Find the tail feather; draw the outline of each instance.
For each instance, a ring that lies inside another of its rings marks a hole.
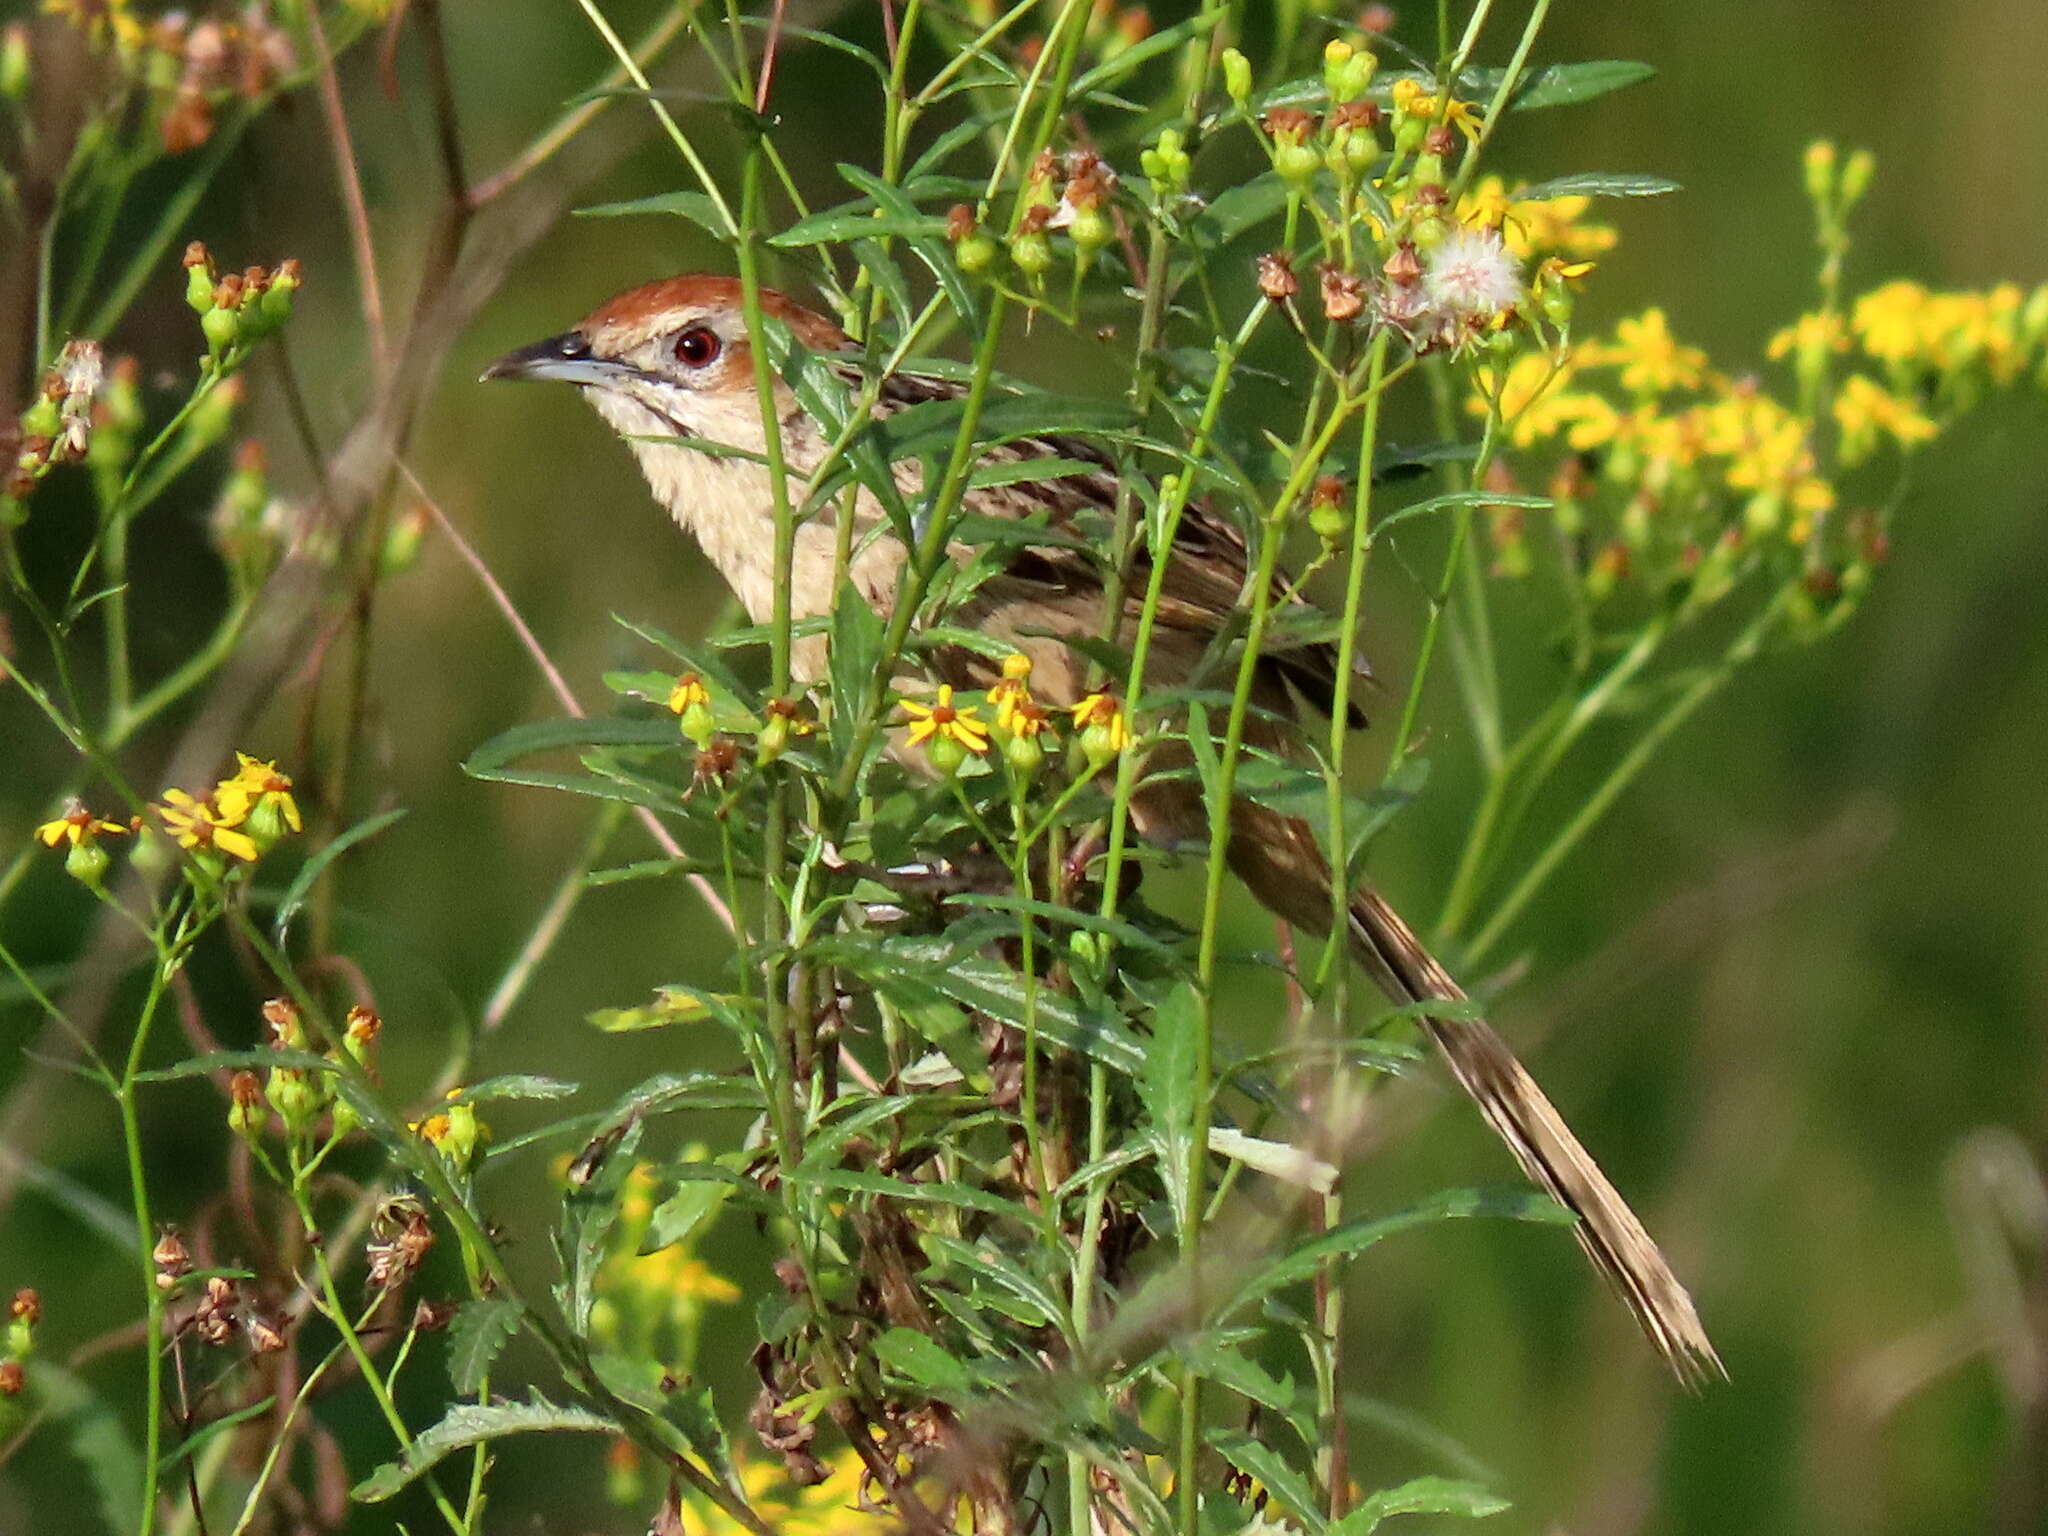
[[[1528,1177],[1579,1218],[1573,1230],[1590,1261],[1625,1303],[1680,1381],[1691,1388],[1726,1372],[1705,1331],[1692,1300],[1643,1225],[1500,1036],[1484,1021],[1423,1015],[1422,1022],[1454,1075]],[[1355,956],[1389,995],[1404,1002],[1461,1001],[1467,996],[1380,895],[1368,888],[1352,896],[1349,937]]]
[[[1592,1264],[1627,1306],[1680,1381],[1690,1388],[1725,1373],[1691,1299],[1645,1228],[1502,1038],[1483,1020],[1423,1015],[1422,1022],[1455,1077],[1530,1180],[1579,1217],[1573,1231]],[[1292,924],[1323,933],[1331,924],[1330,875],[1308,825],[1245,800],[1234,805],[1230,857],[1233,867],[1261,902]],[[1384,993],[1398,1004],[1467,1001],[1464,991],[1381,896],[1365,887],[1349,899],[1349,941],[1354,958]]]

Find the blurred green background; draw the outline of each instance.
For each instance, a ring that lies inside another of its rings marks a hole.
[[[1430,1470],[1478,1472],[1516,1504],[1488,1528],[1511,1533],[2048,1531],[2048,1258],[2040,1229],[2009,1238],[1988,1188],[2043,1197],[2048,984],[2048,400],[1995,401],[1925,457],[1897,523],[1893,559],[1855,623],[1829,643],[1754,670],[1689,727],[1551,888],[1512,946],[1520,966],[1495,1016],[1690,1278],[1734,1379],[1694,1400],[1677,1396],[1559,1232],[1450,1226],[1376,1251],[1353,1275],[1351,1385],[1363,1397],[1356,1466],[1367,1485]],[[2048,279],[2048,126],[2037,107],[2048,11],[2035,0],[1750,6],[1560,3],[1537,58],[1641,57],[1660,77],[1588,108],[1517,122],[1497,166],[1533,178],[1596,168],[1673,176],[1682,195],[1604,209],[1624,235],[1581,308],[1587,326],[1660,302],[1680,332],[1735,368],[1808,301],[1813,260],[1797,154],[1814,135],[1877,151],[1881,176],[1860,223],[1851,289],[1904,275],[1944,287]],[[347,867],[339,938],[379,988],[393,1088],[422,1082],[458,1016],[474,1017],[588,825],[578,803],[468,781],[456,765],[481,740],[556,709],[465,568],[433,538],[419,569],[389,589],[377,615],[372,730],[356,811],[403,804],[412,814]],[[646,496],[625,451],[565,392],[476,388],[477,369],[504,348],[555,331],[619,288],[716,259],[680,222],[565,220],[528,255],[451,356],[409,459],[493,568],[587,703],[605,667],[647,658],[606,616],[617,611],[691,635],[718,610],[721,589]],[[605,1095],[721,1040],[594,1035],[583,1015],[719,969],[718,935],[680,883],[642,883],[592,892],[479,1068],[573,1076]],[[300,254],[311,281],[292,341],[315,421],[331,439],[360,403],[362,352],[330,162],[310,98],[248,145],[192,225],[233,264]],[[500,2],[447,8],[471,164],[495,166],[603,69],[602,52],[572,5]],[[54,1355],[133,1316],[132,1274],[44,1193],[25,1187],[0,1215],[0,1286],[41,1285]],[[378,230],[398,274],[417,261],[430,208],[430,122],[406,61],[392,98],[363,54],[345,71]],[[1385,841],[1380,874],[1398,901],[1432,912],[1469,805],[1460,715],[1447,686],[1432,698],[1432,790]],[[873,141],[874,108],[854,73],[815,51],[785,60],[782,136],[814,193],[834,197],[830,163]],[[524,1444],[504,1459],[501,1530],[637,1531],[635,1513],[601,1508],[595,1447]],[[1356,1170],[1356,1209],[1445,1184],[1507,1180],[1506,1160],[1460,1101]],[[165,503],[138,537],[164,576],[140,617],[142,643],[174,658],[218,600],[197,500]],[[24,1149],[119,1204],[124,1197],[112,1111],[79,1085],[41,1086]],[[207,1091],[164,1089],[147,1122],[165,1210],[192,1213],[219,1190],[222,1152]],[[0,826],[24,837],[65,762],[18,701],[0,689]],[[85,1530],[50,1501],[76,1490],[77,1465],[48,1437],[0,1472],[0,1531]],[[8,943],[46,965],[72,953],[90,912],[50,863],[3,914]],[[1398,696],[1415,632],[1416,592],[1385,562],[1369,638],[1378,672]],[[186,365],[190,321],[168,276],[115,343],[159,369]],[[577,201],[636,197],[677,185],[673,159],[620,107],[637,146]],[[202,965],[212,1029],[233,1044],[254,1038],[253,998],[216,951]],[[1020,375],[1064,378],[1104,355],[1044,329],[1004,359]],[[304,698],[288,685],[248,748],[291,759]],[[749,1287],[765,1277],[753,1238],[728,1221],[705,1256]],[[20,1079],[32,1014],[0,1011],[0,1094]],[[382,1459],[386,1441],[351,1398],[341,1416],[352,1471]],[[306,483],[270,400],[258,415],[283,485]],[[539,1173],[486,1188],[513,1224]],[[732,1421],[746,1402],[736,1359],[715,1370]],[[545,1239],[522,1230],[519,1262],[541,1273]],[[1411,1413],[1445,1439],[1427,1450],[1401,1427]],[[103,1362],[92,1378],[118,1397],[130,1379]]]

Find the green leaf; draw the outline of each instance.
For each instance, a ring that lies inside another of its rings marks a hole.
[[[1442,494],[1403,507],[1376,521],[1371,530],[1371,540],[1376,543],[1391,527],[1411,519],[1461,507],[1502,507],[1547,510],[1554,504],[1549,498],[1527,494],[1469,490]]]
[[[894,1327],[876,1338],[872,1346],[874,1353],[885,1365],[932,1395],[957,1399],[971,1393],[972,1379],[966,1367],[926,1334],[905,1327]]]
[[[684,984],[668,984],[657,989],[655,999],[647,1005],[596,1010],[586,1016],[588,1022],[602,1031],[619,1033],[715,1021],[740,1031],[751,1027],[758,1006],[738,995],[715,993]]]
[[[1124,79],[1150,60],[1178,49],[1186,42],[1209,31],[1220,21],[1224,13],[1218,10],[1199,15],[1153,33],[1134,44],[1119,51],[1078,78],[1071,88],[1069,100],[1079,101]]]
[[[1020,440],[1069,435],[1097,436],[1130,433],[1137,423],[1125,404],[1087,397],[1036,393],[989,398],[977,418],[975,440],[984,447]],[[877,426],[891,461],[950,451],[965,415],[964,399],[939,399],[908,406]]]
[[[1577,196],[1645,197],[1662,195],[1682,190],[1681,184],[1663,177],[1639,174],[1594,172],[1574,174],[1548,180],[1520,190],[1515,195],[1515,201],[1534,201]]]
[[[555,1242],[562,1277],[553,1288],[566,1320],[577,1336],[586,1336],[595,1296],[596,1275],[605,1258],[609,1237],[619,1218],[625,1183],[636,1165],[632,1154],[643,1130],[641,1120],[629,1122],[615,1146],[587,1184],[566,1194]]]
[[[871,696],[880,664],[884,634],[880,617],[861,592],[858,583],[849,579],[841,588],[834,613],[829,658],[832,693],[830,733],[834,749],[842,755],[851,753],[862,707]]]
[[[273,923],[273,938],[280,947],[284,946],[289,925],[309,894],[314,884],[330,864],[352,846],[377,834],[408,814],[402,807],[364,819],[339,834],[304,862],[278,904]]]
[[[680,216],[696,224],[722,241],[729,240],[732,234],[711,198],[704,193],[693,191],[677,191],[639,199],[597,205],[573,210],[578,217],[614,217],[648,215]]]
[[[641,1255],[651,1254],[684,1241],[708,1220],[715,1216],[734,1192],[734,1183],[712,1177],[686,1179],[655,1208],[638,1250]],[[717,1168],[720,1174],[729,1174],[732,1170]]]
[[[164,1082],[211,1074],[217,1071],[258,1070],[279,1067],[330,1074],[338,1072],[336,1062],[305,1050],[283,1050],[261,1047],[239,1050],[209,1052],[182,1060],[169,1066],[135,1074],[136,1082]]]
[[[669,655],[687,670],[698,672],[716,696],[721,692],[729,696],[751,715],[758,712],[760,700],[755,691],[746,687],[718,658],[715,651],[686,645],[659,628],[612,613],[613,621],[640,639]]]
[[[1069,1329],[1067,1314],[1055,1292],[994,1245],[968,1243],[942,1233],[928,1232],[922,1237],[927,1249],[957,1266],[967,1275],[982,1278],[1000,1287],[1056,1323],[1064,1335]]]
[[[500,1351],[519,1331],[524,1317],[520,1304],[503,1298],[485,1298],[464,1303],[457,1311],[448,1328],[447,1360],[450,1377],[456,1393],[471,1397],[481,1389]]]
[[[1500,1513],[1512,1507],[1510,1503],[1477,1483],[1428,1475],[1371,1495],[1328,1529],[1330,1536],[1370,1536],[1387,1517],[1403,1514],[1442,1514],[1478,1518]]]
[[[1225,190],[1213,199],[1197,221],[1197,228],[1216,244],[1224,243],[1279,215],[1287,204],[1288,187],[1277,176],[1260,176]]]
[[[1507,103],[1512,110],[1531,110],[1580,104],[1651,79],[1658,72],[1649,64],[1634,61],[1600,60],[1546,66],[1528,75]]]
[[[1194,1123],[1200,1104],[1195,1068],[1204,1023],[1200,996],[1192,982],[1179,982],[1152,1014],[1153,1042],[1139,1090],[1159,1145],[1162,1170],[1175,1216],[1175,1231],[1185,1208]]]
[[[1334,1192],[1338,1172],[1335,1166],[1292,1144],[1252,1136],[1231,1127],[1210,1128],[1208,1143],[1211,1152],[1241,1163],[1257,1172],[1285,1183],[1326,1195]]]
[[[1019,1202],[954,1180],[910,1181],[866,1170],[836,1169],[816,1172],[799,1169],[793,1176],[802,1182],[835,1191],[872,1194],[908,1202],[921,1202],[972,1210],[1030,1225],[1033,1220],[1030,1211]]]
[[[1241,1432],[1227,1431],[1212,1435],[1210,1442],[1213,1448],[1234,1467],[1252,1476],[1265,1487],[1270,1495],[1290,1508],[1309,1536],[1318,1536],[1328,1527],[1318,1502],[1307,1482],[1274,1451],[1261,1441]]]
[[[167,1474],[186,1459],[197,1456],[212,1440],[232,1432],[238,1426],[268,1413],[277,1404],[274,1394],[256,1402],[246,1404],[216,1419],[212,1420],[165,1452],[159,1460],[160,1476]]]
[[[1487,1217],[1569,1225],[1576,1218],[1548,1196],[1528,1189],[1498,1190],[1464,1189],[1444,1192],[1405,1210],[1388,1215],[1354,1219],[1299,1246],[1281,1258],[1258,1267],[1216,1315],[1220,1321],[1289,1286],[1310,1280],[1327,1261],[1351,1258],[1385,1238],[1419,1227],[1452,1219]]]
[[[879,236],[941,235],[946,223],[940,216],[913,211],[907,214],[891,214],[879,211],[871,198],[858,200],[813,214],[768,240],[768,245],[787,248],[849,241],[857,238]]]
[[[905,243],[931,271],[969,331],[979,330],[979,303],[953,259],[950,246],[940,234],[905,233]],[[843,179],[872,198],[885,215],[908,224],[926,217],[901,190],[855,164],[842,163],[837,167]]]
[[[402,1458],[379,1467],[350,1491],[355,1500],[366,1503],[387,1500],[451,1453],[512,1434],[557,1431],[572,1431],[615,1434],[617,1430],[611,1419],[584,1409],[555,1405],[534,1393],[525,1403],[463,1404],[451,1407],[437,1423],[417,1436]]]
[[[578,1091],[579,1085],[533,1074],[507,1074],[489,1078],[462,1088],[457,1096],[459,1102],[475,1103],[506,1099],[531,1100],[552,1100],[571,1096]]]

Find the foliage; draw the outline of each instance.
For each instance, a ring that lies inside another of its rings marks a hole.
[[[683,873],[729,932],[726,982],[602,1001],[601,1031],[723,1029],[745,1072],[661,1074],[595,1111],[579,1085],[525,1074],[475,1079],[466,1038],[431,1085],[380,1083],[374,987],[358,996],[333,918],[334,866],[395,816],[345,817],[365,684],[349,682],[317,816],[302,816],[292,772],[246,753],[205,792],[136,793],[151,734],[266,638],[258,619],[294,603],[359,615],[408,568],[422,531],[397,456],[418,392],[394,357],[357,185],[356,258],[377,383],[360,442],[328,460],[317,505],[275,496],[258,447],[219,462],[251,369],[291,322],[298,263],[222,274],[200,244],[182,262],[202,357],[171,401],[98,348],[184,235],[225,145],[302,87],[327,88],[347,161],[332,59],[371,35],[415,35],[448,100],[436,7],[288,4],[237,23],[146,18],[120,0],[9,33],[1,75],[19,159],[8,206],[45,254],[0,528],[25,641],[7,676],[78,758],[0,896],[48,849],[103,907],[105,951],[142,986],[124,1041],[105,1051],[31,967],[0,951],[23,996],[72,1039],[121,1126],[130,1211],[102,1223],[133,1249],[143,1315],[141,1443],[32,1350],[44,1300],[17,1297],[0,1366],[0,1428],[31,1454],[61,1425],[138,1531],[264,1528],[313,1474],[323,1382],[355,1378],[390,1437],[376,1465],[349,1469],[358,1503],[417,1497],[452,1532],[483,1530],[496,1442],[514,1433],[599,1432],[618,1499],[661,1504],[654,1529],[844,1529],[855,1517],[931,1529],[1366,1532],[1404,1513],[1480,1517],[1505,1507],[1487,1488],[1431,1473],[1373,1492],[1350,1476],[1342,1275],[1381,1239],[1471,1215],[1550,1223],[1564,1214],[1534,1193],[1450,1190],[1405,1211],[1348,1210],[1339,1177],[1362,1106],[1412,1059],[1417,1009],[1375,1010],[1344,965],[1344,903],[1394,816],[1423,792],[1426,686],[1441,641],[1476,745],[1481,787],[1435,933],[1467,965],[1487,958],[1670,734],[1750,663],[1840,629],[1876,577],[1906,464],[1990,391],[2039,380],[2048,360],[2048,292],[1846,288],[1849,223],[1873,166],[1817,144],[1803,167],[1818,232],[1816,302],[1770,345],[1781,392],[1678,341],[1659,307],[1588,339],[1572,329],[1579,293],[1617,246],[1591,200],[1672,191],[1655,176],[1587,171],[1530,187],[1490,170],[1521,113],[1583,107],[1647,73],[1621,60],[1531,67],[1547,4],[1503,41],[1482,4],[1428,56],[1298,7],[1209,4],[1168,26],[1083,3],[891,7],[887,53],[786,23],[780,8],[676,9],[641,54],[682,35],[720,84],[719,110],[679,119],[590,0],[617,73],[486,184],[464,182],[458,134],[443,138],[453,250],[479,205],[548,163],[612,94],[646,105],[694,185],[588,214],[684,219],[731,250],[755,337],[780,586],[773,621],[682,641],[630,621],[643,670],[610,674],[616,712],[517,727],[475,750],[471,775],[593,800],[593,836],[562,887]],[[1132,796],[1165,763],[1217,810],[1239,798],[1307,821],[1329,868],[1333,937],[1276,955],[1233,955],[1222,921],[1229,815],[1210,815],[1195,913],[1182,922],[1137,893],[1137,874],[1177,860],[1133,835]],[[214,636],[158,676],[138,679],[128,606],[154,573],[129,557],[135,521],[184,476],[213,482],[224,598]],[[958,621],[1022,547],[1072,560],[1141,617],[1076,643],[1092,686],[1064,709],[1035,694],[1031,657]],[[141,1130],[158,1087],[195,1078],[218,1086],[247,1226],[283,1234],[245,1264],[166,1220]],[[878,152],[837,166],[845,200],[812,208],[772,112],[778,58],[828,48],[884,107]],[[1347,762],[1367,586],[1392,558],[1437,561],[1413,667],[1370,784]],[[1168,687],[1149,666],[1178,533],[1198,514],[1243,545],[1245,590],[1189,677]],[[221,1051],[204,1023],[168,1067],[158,1039],[210,934],[264,980],[266,1043]],[[1012,390],[997,364],[1016,318],[1129,347],[1121,401]],[[507,1261],[541,1219],[491,1212],[484,1185],[510,1158],[559,1156],[548,1295]],[[1541,603],[1556,635],[1549,701],[1511,720],[1490,615],[1503,602]],[[699,1256],[707,1233],[750,1221],[782,1254],[742,1346],[703,1322],[740,1293]],[[1275,748],[1260,659],[1327,649],[1328,733]],[[774,252],[807,275],[854,346],[828,363],[769,322],[760,283]],[[978,493],[1110,471],[1115,494],[1063,526],[988,518]],[[66,475],[84,481],[90,526],[64,581],[37,580],[21,545]],[[846,580],[861,505],[912,552],[895,602],[879,613]],[[839,510],[837,605],[796,613],[788,573],[797,528]],[[61,48],[91,66],[83,122],[52,172],[42,86]],[[1286,976],[1285,1017],[1232,1030],[1218,979],[1254,964]],[[169,156],[181,189],[106,278],[136,182]],[[705,1345],[747,1356],[760,1388],[743,1422],[696,1380]],[[779,386],[832,446],[804,476],[783,476]],[[756,1117],[732,1146],[678,1145],[675,1117],[720,1108]],[[483,1022],[493,1028],[560,928],[541,923]],[[660,856],[596,868],[631,813]],[[419,1388],[415,1347],[445,1329],[448,1384]],[[448,253],[419,280],[416,316],[457,290]],[[556,1117],[502,1142],[489,1125],[512,1102]],[[922,376],[959,386],[888,414],[891,386]],[[1594,786],[1563,806],[1544,792],[1584,757]],[[942,680],[958,651],[988,660],[986,687]],[[1243,385],[1271,375],[1280,406],[1248,410]],[[829,663],[806,683],[797,654],[822,639]]]

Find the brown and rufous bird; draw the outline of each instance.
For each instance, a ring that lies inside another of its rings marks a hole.
[[[569,330],[499,358],[482,377],[570,382],[629,444],[655,496],[698,541],[756,623],[769,622],[774,608],[773,493],[740,283],[721,276],[689,275],[652,283],[615,297]],[[1532,1180],[1577,1215],[1577,1239],[1681,1380],[1693,1385],[1722,1369],[1690,1298],[1641,1223],[1496,1031],[1460,1013],[1421,1019],[1452,1073]],[[1031,657],[1033,690],[1049,702],[1071,704],[1083,696],[1087,659],[1060,639],[1097,633],[1104,591],[1100,564],[1068,541],[1016,548],[1002,574],[978,588],[951,621],[1004,639]],[[1244,539],[1228,521],[1191,502],[1179,525],[1145,680],[1147,690],[1185,686],[1245,596],[1250,560]],[[1309,825],[1241,798],[1231,807],[1230,865],[1260,901],[1290,924],[1320,934],[1331,924],[1330,873]],[[970,489],[965,510],[988,517],[1048,516],[1051,529],[1072,528],[1080,513],[1111,508],[1118,488],[1113,461],[1084,441],[1011,442],[989,452],[1009,458],[1046,454],[1081,465],[1069,476]],[[1379,894],[1367,886],[1349,898],[1349,947],[1358,963],[1396,1004],[1464,1001],[1466,994]],[[1330,644],[1291,642],[1264,656],[1254,703],[1275,719],[1293,715],[1298,697],[1330,706],[1337,658]],[[871,493],[860,492],[848,576],[873,606],[889,611],[908,555]],[[1179,775],[1141,781],[1131,812],[1140,834],[1165,846],[1207,842],[1207,821],[1198,788]],[[791,603],[797,619],[834,610],[837,533],[832,508],[797,528]],[[775,404],[794,503],[829,452],[825,435],[778,380]],[[852,347],[835,323],[767,290],[760,303],[803,346],[829,359]],[[949,381],[903,373],[883,382],[878,415],[959,393]],[[932,658],[943,680],[965,689],[995,680],[988,659],[957,647]],[[823,675],[826,638],[816,634],[796,644],[792,663],[800,682]],[[1263,726],[1256,746],[1283,751],[1281,732]],[[907,492],[917,489],[915,465],[898,464]],[[740,454],[700,452],[698,442],[741,450]]]

